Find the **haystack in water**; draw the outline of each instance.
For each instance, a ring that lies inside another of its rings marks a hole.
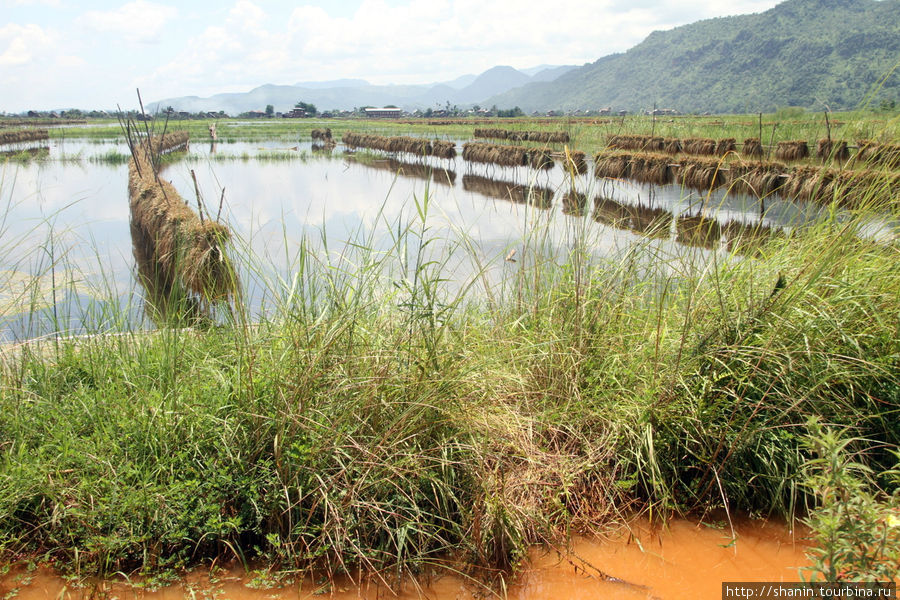
[[[817,141],[816,152],[816,156],[823,161],[832,160],[843,161],[849,159],[850,155],[847,142],[845,141],[835,141],[828,139],[821,139]]]
[[[763,151],[763,147],[759,138],[748,138],[743,141],[742,153],[744,156],[751,157],[762,157],[764,153]]]
[[[809,148],[807,142],[802,140],[796,140],[792,141],[786,141],[778,142],[776,146],[775,157],[779,160],[794,161],[804,159],[809,157]]]
[[[184,143],[184,136],[177,135],[170,137],[156,137],[136,142],[132,148],[132,160],[129,164],[129,193],[134,250],[139,266],[139,273],[152,302],[165,303],[164,299],[179,296],[190,297],[204,314],[212,304],[228,301],[237,293],[237,279],[225,249],[231,234],[226,226],[194,212],[179,195],[172,184],[159,177],[156,165],[158,154]],[[156,305],[155,310],[165,313],[165,306]]]

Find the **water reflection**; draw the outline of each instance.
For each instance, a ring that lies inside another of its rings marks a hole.
[[[263,149],[283,148],[285,142],[221,143],[192,147],[189,161],[173,163],[165,174],[183,198],[196,197],[190,170],[195,170],[200,192],[214,214],[224,191],[224,217],[242,246],[236,252],[255,257],[253,269],[265,275],[249,279],[246,300],[252,308],[264,305],[271,283],[263,280],[270,275],[288,278],[295,267],[293,258],[302,243],[324,253],[325,239],[331,252],[340,255],[347,240],[384,248],[391,247],[389,232],[417,217],[415,203],[429,193],[429,234],[441,239],[434,251],[450,247],[461,231],[475,241],[476,262],[487,265],[496,281],[526,263],[503,260],[536,222],[549,229],[547,250],[564,256],[574,223],[582,224],[590,246],[598,256],[634,242],[637,236],[655,239],[673,254],[694,249],[703,253],[727,251],[753,256],[763,242],[824,218],[823,207],[811,203],[789,202],[772,195],[763,200],[722,189],[706,194],[671,185],[659,186],[620,180],[597,180],[590,176],[573,175],[560,166],[537,173],[527,168],[467,165],[459,160],[404,162],[390,156],[365,161],[300,142],[299,153],[310,152],[309,160],[252,160]],[[102,287],[108,296],[129,300],[137,279],[147,278],[134,251],[127,199],[127,166],[84,161],[49,161],[7,166],[0,187],[0,200],[9,206],[0,256],[0,269],[41,276],[38,257],[52,231],[59,248],[65,248],[69,267],[85,283]],[[50,151],[89,155],[128,150],[123,144],[99,144],[76,140],[53,141]],[[897,237],[896,223],[875,222],[869,230],[882,238]],[[36,331],[0,325],[7,338],[41,334]],[[252,153],[249,161],[224,161],[211,158],[216,154]],[[467,267],[460,257],[453,277],[465,279]],[[12,316],[7,310],[0,317],[9,322]]]
[[[518,204],[524,204],[546,210],[551,207],[554,195],[553,190],[547,187],[521,184],[467,173],[463,178],[463,189],[470,192],[475,192],[486,197],[504,200]]]
[[[402,177],[413,178],[432,182],[451,187],[455,184],[457,175],[455,171],[435,166],[428,163],[417,163],[402,161],[392,157],[361,160],[356,159],[352,154],[346,154],[345,159],[356,162],[366,167],[388,171]],[[322,152],[331,152],[322,148]]]

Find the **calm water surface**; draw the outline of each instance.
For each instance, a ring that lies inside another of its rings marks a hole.
[[[332,262],[349,240],[387,251],[398,229],[410,224],[418,230],[417,204],[429,198],[426,234],[432,256],[447,257],[447,278],[459,285],[479,267],[488,271],[490,281],[497,282],[527,262],[531,248],[563,259],[579,239],[597,256],[611,255],[637,243],[652,244],[662,257],[727,253],[735,236],[787,232],[821,218],[820,207],[772,199],[765,202],[720,192],[707,196],[672,186],[652,186],[620,181],[597,181],[589,174],[570,179],[559,166],[549,171],[467,164],[462,159],[401,162],[393,158],[355,157],[339,148],[328,154],[306,144],[270,143],[193,144],[188,155],[162,171],[191,206],[197,206],[192,170],[208,213],[217,214],[224,191],[221,215],[237,238],[240,254],[252,256],[243,272],[251,308],[263,311],[273,275],[289,278],[301,239],[320,249],[327,245]],[[95,161],[111,152],[128,153],[126,145],[65,139],[51,143],[51,160],[1,167],[0,200],[7,207],[0,231],[0,340],[46,335],[54,329],[75,333],[102,325],[105,315],[85,316],[84,306],[97,297],[118,299],[117,311],[141,318],[130,235],[126,166]],[[266,159],[272,153],[297,159]],[[515,249],[516,262],[503,260]],[[465,252],[458,249],[460,240],[467,240]]]

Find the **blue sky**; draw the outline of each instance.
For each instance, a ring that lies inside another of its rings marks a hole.
[[[135,88],[140,88],[145,102],[171,97],[247,91],[265,83],[283,84],[357,77],[377,84],[441,82],[498,65],[526,68],[542,64],[581,64],[632,47],[652,32],[707,18],[764,11],[777,3],[773,0],[658,0],[563,2],[540,0],[381,0],[324,1],[236,0],[192,2],[161,0],[104,1],[0,0],[0,112],[70,108],[133,108],[136,104]]]

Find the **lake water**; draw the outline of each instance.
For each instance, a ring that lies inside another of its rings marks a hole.
[[[391,157],[346,154],[341,147],[326,153],[306,143],[193,144],[187,156],[166,167],[161,175],[172,182],[189,205],[196,208],[194,177],[208,213],[219,214],[232,230],[242,254],[253,257],[243,274],[252,310],[264,310],[272,276],[289,277],[302,238],[321,251],[326,245],[332,257],[340,254],[348,240],[388,251],[399,228],[419,226],[417,207],[428,197],[427,234],[433,256],[452,256],[446,263],[448,285],[461,284],[477,268],[489,274],[483,280],[498,283],[524,263],[539,238],[540,251],[563,259],[577,241],[598,256],[612,255],[637,243],[654,245],[657,256],[728,254],[737,238],[750,239],[787,232],[821,218],[821,207],[773,198],[764,202],[719,191],[706,195],[673,186],[652,186],[623,181],[598,181],[589,173],[571,179],[558,165],[549,171],[467,164],[462,159],[401,162]],[[126,145],[69,140],[51,143],[49,160],[2,166],[0,198],[5,207],[0,232],[0,341],[47,335],[56,329],[70,334],[104,327],[105,311],[84,311],[93,297],[118,298],[117,310],[140,320],[140,287],[135,283],[127,191],[127,165],[96,161],[110,153],[128,154]]]

